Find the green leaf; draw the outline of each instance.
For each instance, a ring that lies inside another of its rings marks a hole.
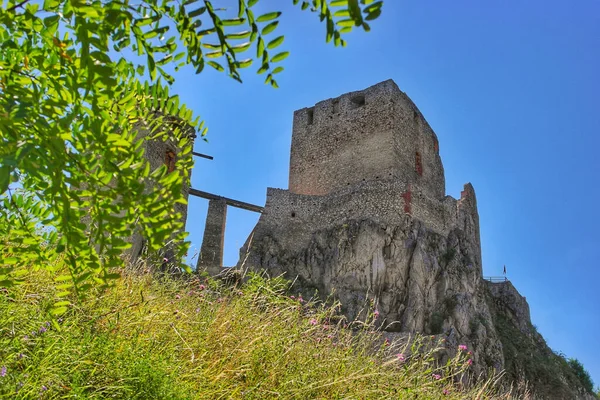
[[[265,72],[269,69],[269,65],[270,64],[266,63],[262,65],[257,72],[259,74],[261,74]]]
[[[224,68],[218,63],[214,61],[209,61],[206,63],[215,69],[220,72],[224,71]]]
[[[194,18],[199,16],[203,14],[206,10],[206,7],[200,7],[188,13],[188,17],[190,18]]]
[[[266,35],[267,35],[275,30],[279,23],[279,21],[273,21],[264,27],[261,32],[261,35],[265,36]]]
[[[247,59],[241,60],[236,62],[235,64],[237,68],[246,68],[252,65],[253,60],[249,58]]]
[[[238,39],[245,39],[251,36],[251,31],[241,31],[243,32],[231,33],[225,35],[226,40],[227,39],[233,40]]]
[[[269,49],[273,49],[277,47],[282,44],[284,40],[284,36],[279,36],[268,43],[267,48]]]
[[[255,20],[258,22],[265,22],[273,20],[277,18],[281,15],[281,12],[269,12],[271,13],[264,14],[260,16]]]
[[[55,316],[59,316],[65,314],[68,310],[68,308],[64,306],[60,307],[54,308],[53,307],[50,311],[51,314]]]
[[[48,11],[52,11],[56,9],[61,3],[61,1],[59,0],[44,0],[43,7],[44,10]]]
[[[274,63],[277,62],[279,62],[283,60],[288,57],[290,53],[289,51],[285,51],[275,55],[275,56],[272,57],[270,61]]]

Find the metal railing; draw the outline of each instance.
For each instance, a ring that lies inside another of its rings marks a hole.
[[[483,277],[484,280],[494,283],[507,282],[508,280],[506,276],[489,276],[487,277]]]

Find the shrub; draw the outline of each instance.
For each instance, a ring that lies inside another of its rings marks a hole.
[[[588,371],[584,367],[577,359],[571,358],[567,361],[569,366],[582,385],[587,391],[592,393],[594,391],[594,387],[593,382]]]

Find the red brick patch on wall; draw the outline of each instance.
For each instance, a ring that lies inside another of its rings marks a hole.
[[[412,194],[410,186],[409,186],[407,190],[407,191],[402,194],[402,198],[404,199],[404,212],[410,215],[412,211],[411,206],[412,198]]]
[[[420,153],[418,152],[416,152],[415,157],[415,167],[416,171],[419,176],[422,176],[423,172],[422,162]]]

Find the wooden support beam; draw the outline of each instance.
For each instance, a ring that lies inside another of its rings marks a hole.
[[[211,156],[196,152],[192,151],[192,154],[199,157],[204,158],[211,160],[215,159]]]
[[[210,200],[224,200],[228,206],[231,206],[255,212],[262,213],[264,209],[263,207],[240,201],[220,196],[206,192],[191,188],[189,190],[189,194],[195,196],[203,198]]]

